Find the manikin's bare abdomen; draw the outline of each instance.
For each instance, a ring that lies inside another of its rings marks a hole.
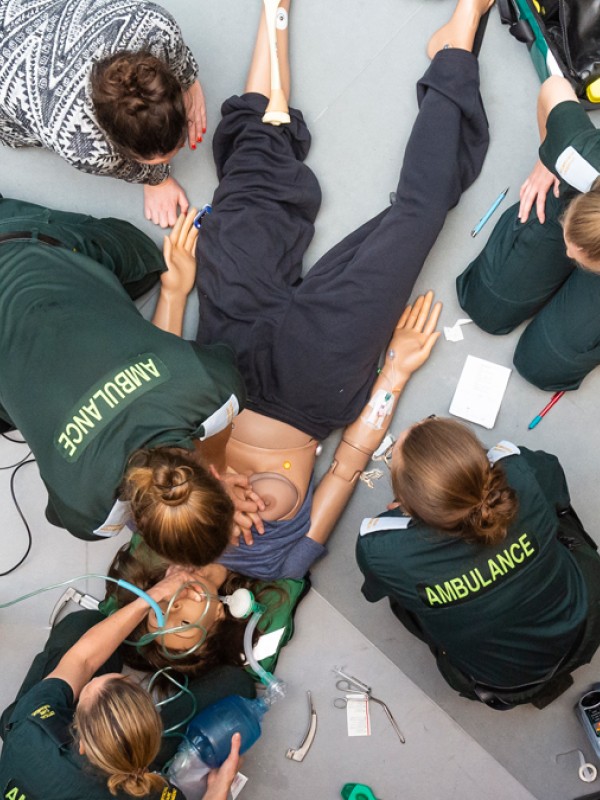
[[[301,506],[306,495],[314,467],[318,442],[293,426],[249,410],[244,410],[236,417],[226,451],[227,467],[237,473],[249,475],[253,487],[267,505],[261,517],[266,520],[281,520],[293,518]]]

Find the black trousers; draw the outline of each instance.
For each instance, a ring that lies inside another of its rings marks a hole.
[[[235,349],[248,390],[248,407],[294,425],[317,439],[357,419],[367,401],[381,352],[389,340],[427,256],[442,227],[447,213],[480,172],[489,141],[487,120],[480,97],[478,63],[472,53],[450,48],[439,53],[417,85],[419,111],[407,146],[394,203],[327,252],[302,279],[302,259],[312,237],[321,197],[317,178],[303,162],[310,147],[310,135],[300,112],[292,110],[291,125],[278,128],[260,122],[267,100],[256,93],[228,99],[222,108],[223,118],[215,134],[213,146],[220,183],[213,200],[213,213],[204,219],[197,246],[200,323],[197,339],[201,344],[225,340]]]

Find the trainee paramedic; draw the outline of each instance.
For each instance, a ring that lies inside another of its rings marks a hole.
[[[57,212],[28,203],[0,198],[0,317],[3,323],[0,380],[0,425],[19,428],[33,451],[49,496],[47,518],[80,538],[91,540],[114,533],[116,529],[108,519],[129,458],[139,447],[166,444],[196,453],[208,463],[218,464],[229,422],[245,401],[245,389],[231,349],[224,345],[200,346],[181,339],[183,309],[194,279],[181,281],[181,261],[192,253],[195,240],[191,213],[179,222],[165,241],[166,264],[156,246],[135,227],[115,219],[96,220],[84,215]],[[161,288],[153,325],[142,317],[131,299],[157,281],[160,273]],[[238,482],[243,495],[248,479],[234,476],[214,483],[224,505],[229,503],[227,495]],[[235,496],[237,508],[256,509],[254,502]]]
[[[567,687],[571,670],[591,659],[600,641],[600,557],[570,506],[570,498],[562,468],[555,456],[504,442],[487,452],[469,428],[454,420],[430,418],[409,428],[393,447],[391,467],[395,506],[377,518],[364,520],[357,545],[357,561],[364,576],[363,595],[372,603],[388,596],[393,611],[412,633],[425,641],[434,652],[440,671],[453,688],[473,699],[486,692],[493,700],[512,704],[544,697],[547,702]]]
[[[600,134],[589,118],[568,82],[557,76],[548,79],[541,87],[538,103],[538,115],[541,143],[538,163],[521,188],[521,201],[504,213],[482,252],[457,279],[458,296],[462,307],[481,328],[493,334],[506,334],[529,318],[534,317],[521,336],[514,354],[515,367],[529,381],[545,391],[577,389],[585,376],[600,363],[600,183],[597,179],[600,167]]]
[[[150,696],[139,684],[115,671],[117,658],[115,651],[132,630],[148,614],[148,604],[139,598],[88,630],[60,659],[49,672],[29,679],[3,722],[2,732],[4,743],[0,760],[0,784],[5,798],[43,798],[47,800],[105,800],[115,796],[121,800],[132,797],[142,797],[157,800],[185,800],[185,796],[163,778],[148,769],[161,745],[162,726],[159,715]],[[230,784],[236,772],[240,741],[235,736],[231,755],[212,779],[203,800],[226,800]],[[148,590],[148,594],[158,603],[168,600],[181,583],[193,576],[181,569],[172,569],[164,579]]]

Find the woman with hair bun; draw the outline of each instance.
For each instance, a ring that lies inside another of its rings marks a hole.
[[[160,447],[136,451],[131,458],[121,488],[120,499],[129,502],[136,529],[143,532],[145,542],[155,553],[172,562],[200,565],[209,564],[218,558],[231,540],[234,527],[234,505],[216,474],[200,464],[194,456],[178,448]]]
[[[11,147],[35,146],[48,148],[82,171],[144,184],[144,209],[146,218],[163,227],[176,223],[178,205],[186,213],[189,203],[184,191],[170,174],[169,162],[187,140],[194,150],[207,126],[202,88],[196,78],[198,66],[173,17],[158,5],[144,0],[41,0],[18,4],[0,0],[0,125],[0,142]]]
[[[371,603],[388,596],[393,612],[409,630],[429,645],[447,682],[463,695],[501,709],[530,701],[542,708],[571,684],[570,671],[590,661],[600,642],[600,559],[595,546],[572,509],[564,474],[556,456],[503,442],[487,452],[472,431],[455,420],[430,418],[412,426],[401,436],[391,452],[391,471],[395,502],[378,518],[364,520],[357,546],[357,560],[365,579],[361,592]]]
[[[44,652],[37,657],[15,701],[2,717],[3,750],[0,759],[0,782],[7,797],[43,798],[47,800],[100,800],[136,798],[185,800],[184,794],[150,769],[161,748],[162,723],[151,696],[140,686],[114,669],[120,668],[120,658],[115,651],[149,612],[147,601],[138,598],[84,632],[58,661],[52,645],[55,629]],[[240,739],[234,736],[230,757],[211,779],[203,800],[226,800],[229,787],[237,769]],[[159,604],[169,599],[182,582],[194,576],[182,568],[171,568],[163,579],[147,590],[150,597]],[[67,617],[76,623],[86,612]]]

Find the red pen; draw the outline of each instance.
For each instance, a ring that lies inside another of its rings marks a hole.
[[[528,426],[529,431],[534,428],[565,393],[564,389],[563,391],[559,391],[554,394],[549,402],[530,423]]]

